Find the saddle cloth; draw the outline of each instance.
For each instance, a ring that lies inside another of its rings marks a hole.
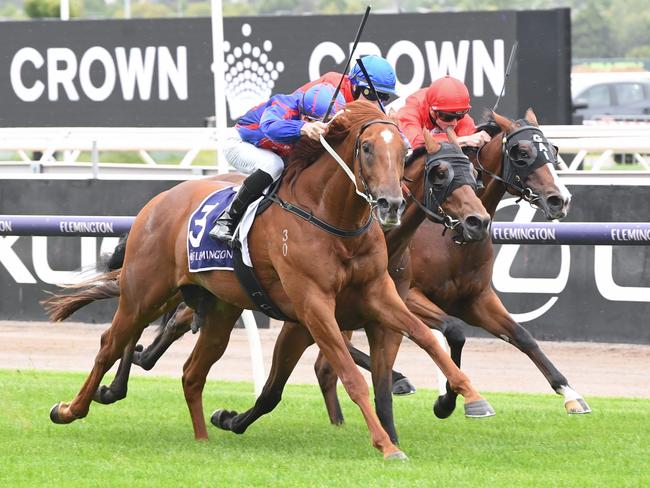
[[[229,206],[239,187],[228,187],[214,192],[206,197],[191,215],[188,221],[187,240],[187,251],[189,271],[194,272],[213,270],[233,270],[233,249],[226,244],[210,237],[209,232],[213,227],[216,221],[223,212]],[[254,219],[255,213],[261,197],[249,207],[236,231],[236,235],[242,244],[242,259],[250,267],[251,263],[246,238]]]

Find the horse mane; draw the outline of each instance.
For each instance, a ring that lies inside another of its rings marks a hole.
[[[388,116],[382,113],[376,105],[364,100],[359,100],[347,104],[344,110],[335,115],[330,124],[325,138],[328,143],[333,146],[340,144],[350,135],[355,135],[363,124],[371,120],[387,120]],[[284,177],[292,191],[298,176],[305,169],[310,166],[322,155],[325,150],[320,141],[314,140],[307,137],[302,137],[295,145],[286,168]]]

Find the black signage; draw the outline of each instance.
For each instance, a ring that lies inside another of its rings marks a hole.
[[[0,31],[0,126],[200,126],[214,111],[210,18],[193,19],[3,22]],[[500,108],[505,115],[520,117],[529,105],[535,108],[541,123],[569,123],[570,29],[568,8],[560,10],[371,15],[355,55],[376,54],[386,57],[396,68],[399,94],[405,96],[448,73],[464,81],[470,89],[474,117],[480,117],[483,109],[492,107],[504,83],[504,73],[514,41],[519,40],[519,48]],[[330,70],[343,70],[360,19],[357,15],[324,16],[224,18],[225,41],[224,45],[227,110],[231,123],[251,107],[277,93],[287,93]]]

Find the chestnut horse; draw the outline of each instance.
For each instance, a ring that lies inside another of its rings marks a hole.
[[[402,218],[402,224],[386,235],[389,258],[389,273],[402,297],[408,292],[411,279],[409,252],[411,238],[425,218],[451,229],[454,241],[466,243],[483,240],[487,237],[489,218],[475,194],[476,183],[470,162],[457,144],[453,131],[449,134],[453,144],[435,142],[428,131],[423,131],[426,146],[416,149],[406,165],[404,179],[409,202]],[[240,414],[226,410],[216,410],[211,419],[212,423],[219,428],[241,434],[261,416],[271,411],[279,403],[284,386],[305,348],[315,341],[305,338],[300,342],[296,337],[303,334],[298,325],[286,322],[276,341],[271,371],[261,394],[251,409]],[[393,373],[392,369],[401,341],[401,336],[384,329],[366,328],[370,346],[370,360],[368,365],[372,375],[377,413],[382,423],[394,442],[398,440],[393,418],[391,389]],[[330,363],[320,360],[316,366],[321,387],[325,391],[336,388],[336,374],[327,374],[331,369]],[[331,422],[338,424],[343,420],[337,397],[326,396],[327,407]],[[466,416],[471,417],[482,417],[492,415],[493,411],[469,408],[466,403]],[[445,212],[443,219],[435,218],[431,211]]]
[[[529,332],[511,317],[491,285],[494,253],[492,242],[488,239],[465,246],[458,246],[442,236],[435,225],[425,223],[418,228],[411,245],[411,259],[412,279],[406,302],[409,309],[430,327],[441,331],[448,341],[452,359],[460,367],[462,350],[465,340],[461,319],[468,324],[479,327],[516,347],[528,356],[543,374],[555,392],[563,397],[566,412],[570,414],[583,414],[592,411],[579,393],[569,386],[568,381],[544,353]],[[506,192],[525,200],[541,210],[548,220],[564,218],[569,210],[570,194],[564,185],[559,182],[553,166],[558,161],[556,152],[539,128],[534,112],[529,109],[522,120],[512,121],[496,114],[492,117],[499,133],[476,154],[475,166],[481,171],[485,187],[480,194],[481,200],[492,217],[495,213],[498,204]],[[331,370],[317,369],[320,385],[328,385],[323,391],[330,418],[335,418],[340,412],[335,387],[336,381]],[[446,394],[439,398],[434,408],[436,415],[441,418],[448,417],[454,411],[456,396],[448,384]],[[386,234],[389,243],[393,233],[400,233],[402,229],[395,229]],[[351,352],[356,361],[358,353]]]
[[[371,330],[387,328],[409,337],[427,352],[448,378],[453,390],[464,396],[469,407],[491,408],[430,334],[427,327],[405,307],[387,271],[387,254],[380,226],[373,219],[372,201],[376,209],[377,220],[386,227],[398,225],[404,205],[401,187],[405,146],[397,126],[368,102],[352,102],[330,124],[327,139],[352,174],[352,185],[347,172],[341,171],[332,155],[310,141],[299,141],[278,193],[282,200],[295,202],[338,230],[360,231],[350,238],[331,234],[274,204],[257,218],[248,237],[252,260],[261,284],[281,311],[301,324],[296,326],[306,340],[314,339],[342,382],[351,399],[359,406],[371,434],[371,443],[388,459],[404,459],[405,455],[393,444],[370,405],[368,387],[354,364],[339,330],[339,323],[376,324]],[[103,335],[93,369],[77,396],[69,403],[60,403],[51,408],[50,417],[54,423],[69,423],[86,415],[103,376],[124,351],[134,347],[143,329],[153,320],[176,306],[182,298],[191,305],[208,292],[215,297],[208,305],[197,342],[183,369],[183,388],[197,439],[207,439],[207,432],[203,415],[202,392],[208,371],[224,352],[234,323],[244,308],[256,308],[231,271],[189,272],[186,251],[186,226],[190,214],[211,192],[230,185],[206,180],[196,180],[183,183],[153,198],[137,216],[127,242],[124,265],[119,274],[120,297],[117,311],[110,328]]]

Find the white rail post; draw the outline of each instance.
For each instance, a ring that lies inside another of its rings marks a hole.
[[[215,130],[217,141],[217,153],[219,173],[228,173],[228,165],[223,152],[223,137],[227,122],[227,118],[225,88],[225,64],[223,44],[224,44],[224,35],[222,11],[222,0],[211,0],[211,20],[212,34],[213,62],[212,66],[214,78]]]
[[[255,394],[257,397],[261,394],[265,381],[266,376],[264,369],[263,356],[260,337],[253,313],[249,310],[244,310],[241,315],[242,321],[246,330],[248,339],[251,358],[252,371],[253,375]]]

